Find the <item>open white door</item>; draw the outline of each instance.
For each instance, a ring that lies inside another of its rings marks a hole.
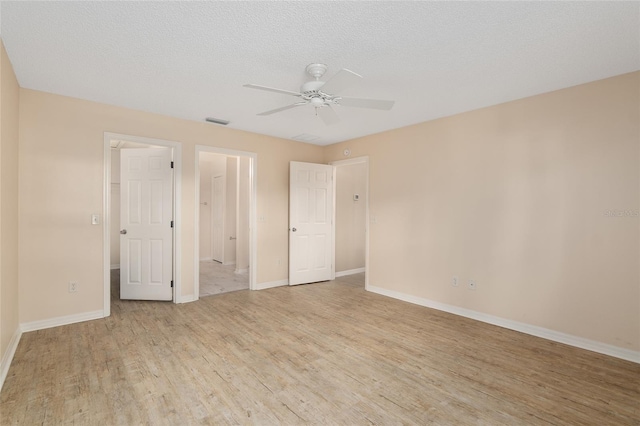
[[[169,301],[173,299],[172,290],[172,180],[173,176],[171,164],[172,157],[171,148],[149,149],[121,149],[121,210],[120,299],[151,300],[162,300]]]
[[[333,182],[334,167],[328,165],[298,162],[290,162],[290,210],[289,253],[289,284],[293,285],[330,280],[334,278],[334,265]]]

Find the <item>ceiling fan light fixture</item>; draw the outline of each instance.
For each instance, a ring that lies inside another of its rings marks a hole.
[[[303,84],[298,92],[254,84],[245,84],[244,87],[283,94],[299,98],[299,102],[260,113],[259,116],[266,116],[308,104],[314,107],[316,115],[320,117],[325,124],[330,125],[337,123],[339,119],[331,105],[337,105],[361,108],[369,108],[389,111],[395,102],[385,100],[342,97],[341,92],[358,83],[362,76],[347,69],[340,70],[326,81],[320,80],[328,68],[325,64],[313,63],[308,65],[305,70],[315,79]]]

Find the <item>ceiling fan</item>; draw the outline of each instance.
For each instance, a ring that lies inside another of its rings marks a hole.
[[[263,112],[257,115],[264,116],[309,104],[315,108],[316,114],[323,120],[325,124],[330,125],[338,122],[339,118],[332,106],[333,105],[384,110],[390,110],[394,104],[394,101],[345,97],[339,96],[342,91],[356,83],[363,77],[347,69],[340,70],[331,78],[325,82],[320,80],[328,68],[325,64],[314,63],[306,66],[306,72],[311,75],[314,79],[303,84],[299,92],[279,89],[253,84],[245,84],[244,87],[268,91],[295,96],[301,99],[299,102],[286,106]]]

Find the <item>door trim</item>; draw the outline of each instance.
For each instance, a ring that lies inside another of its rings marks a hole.
[[[200,193],[199,189],[200,175],[199,157],[201,152],[206,152],[223,155],[248,157],[250,161],[249,169],[250,173],[249,183],[250,187],[249,226],[249,282],[250,290],[258,290],[256,282],[257,280],[257,182],[257,153],[200,145],[195,145],[195,178],[194,180],[196,184],[194,209],[195,213],[194,264],[194,300],[199,300],[199,266],[200,258],[199,251]]]
[[[365,289],[369,291],[369,264],[370,266],[369,257],[370,229],[370,209],[369,184],[370,176],[369,172],[370,168],[369,156],[363,156],[354,158],[330,162],[329,164],[334,166],[334,168],[361,163],[366,163],[365,170],[366,176],[365,195],[366,199],[365,210],[365,284]],[[335,198],[336,194],[335,186],[336,184],[336,179],[334,179],[334,224],[335,222],[335,216],[337,207]]]
[[[173,303],[180,303],[191,300],[183,300],[181,292],[181,235],[182,231],[181,206],[182,166],[182,146],[180,142],[106,132],[104,132],[104,164],[103,199],[103,279],[104,291],[103,310],[105,318],[110,315],[110,279],[111,265],[110,261],[111,195],[111,146],[110,141],[114,139],[149,145],[154,145],[172,148],[174,167],[173,215],[174,221],[172,251],[173,249]]]

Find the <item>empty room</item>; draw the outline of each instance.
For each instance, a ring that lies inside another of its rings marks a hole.
[[[451,425],[640,425],[640,2],[204,1],[87,2],[0,1],[0,425],[376,424]]]

